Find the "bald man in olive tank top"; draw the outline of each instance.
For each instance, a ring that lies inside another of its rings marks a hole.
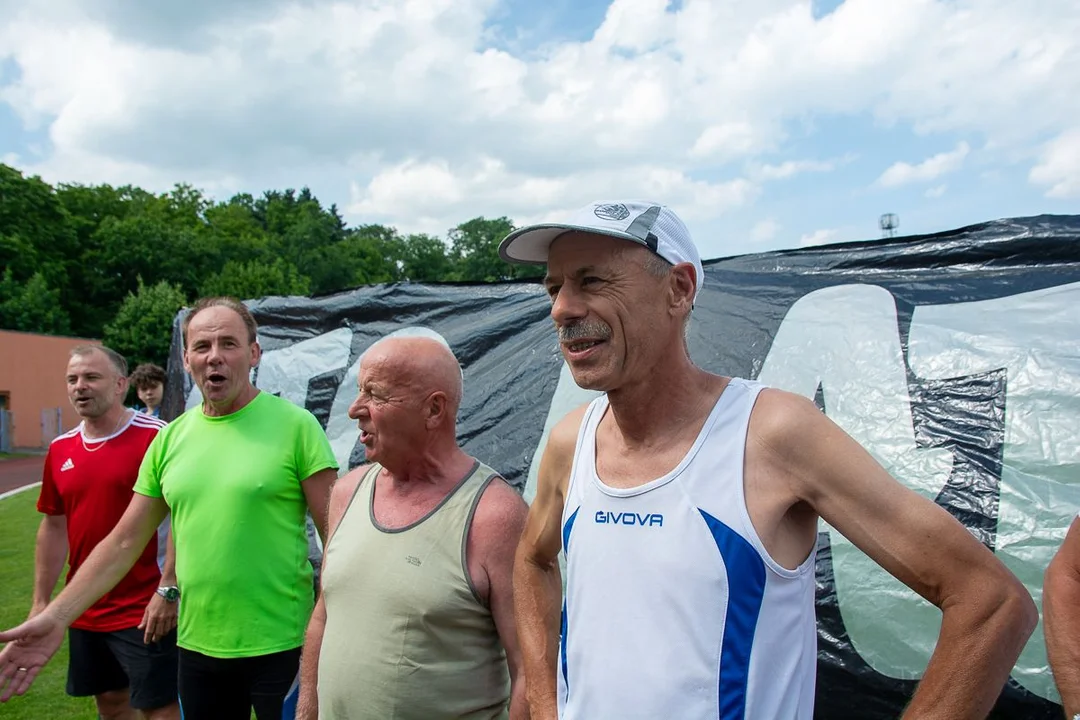
[[[369,720],[514,719],[527,717],[514,620],[511,581],[514,552],[528,511],[524,501],[495,471],[463,452],[456,442],[456,414],[463,394],[460,365],[447,347],[430,338],[398,337],[378,341],[361,358],[357,396],[348,413],[357,420],[368,463],[338,480],[330,499],[329,535],[323,559],[322,590],[309,625],[302,657],[298,719]]]

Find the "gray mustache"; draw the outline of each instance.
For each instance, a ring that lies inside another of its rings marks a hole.
[[[582,321],[558,327],[558,337],[560,342],[573,342],[582,339],[588,338],[605,340],[611,337],[611,328],[605,324],[596,322],[586,322]]]

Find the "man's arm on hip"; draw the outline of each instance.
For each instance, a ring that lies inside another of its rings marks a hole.
[[[1046,571],[1043,588],[1043,618],[1047,651],[1055,683],[1059,691],[1067,717],[1071,717],[1080,712],[1080,519],[1074,519],[1062,544]]]
[[[858,444],[807,399],[777,390],[764,390],[752,414],[750,444],[773,476],[772,487],[787,486],[794,502],[804,502],[893,576],[942,610],[942,623],[936,647],[904,718],[983,718],[990,711],[1039,617],[1027,590],[1003,563],[942,507],[898,483]]]

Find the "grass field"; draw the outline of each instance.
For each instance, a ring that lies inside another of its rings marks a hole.
[[[23,621],[30,606],[32,593],[35,535],[41,517],[35,510],[37,493],[31,490],[0,501],[0,627],[9,628]],[[42,671],[26,695],[14,698],[0,707],[0,718],[7,720],[92,720],[97,717],[93,699],[68,697],[64,691],[67,663],[67,643]]]

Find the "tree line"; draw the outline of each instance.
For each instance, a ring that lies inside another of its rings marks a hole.
[[[446,240],[427,234],[400,234],[395,228],[377,224],[347,226],[335,205],[325,206],[307,189],[268,190],[260,196],[240,194],[218,202],[188,184],[181,184],[159,195],[134,186],[51,184],[0,163],[0,328],[50,334],[97,338],[126,355],[131,362],[166,363],[175,312],[201,295],[231,295],[246,299],[275,295],[324,294],[373,283],[466,281],[491,282],[542,275],[542,267],[510,266],[497,256],[498,243],[514,226],[508,218],[475,218],[448,230]]]

